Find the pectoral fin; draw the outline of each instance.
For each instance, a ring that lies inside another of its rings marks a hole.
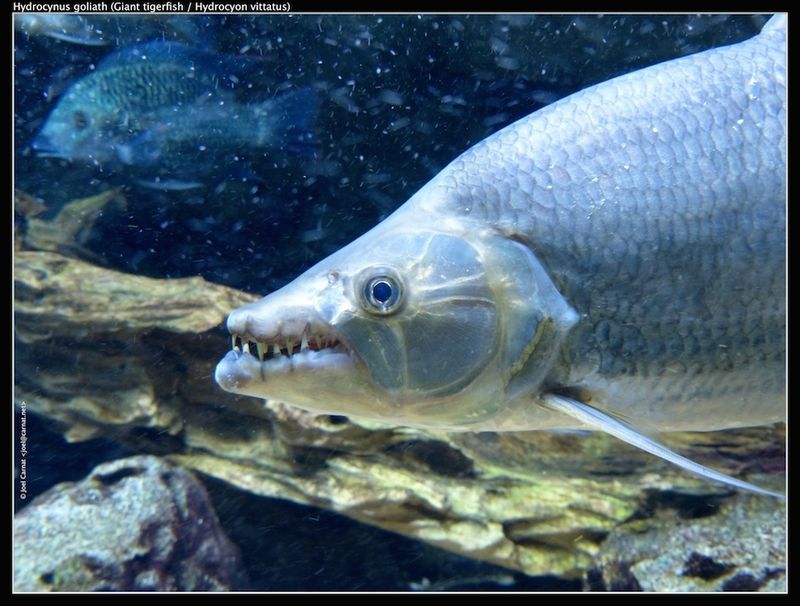
[[[550,393],[540,396],[546,406],[553,410],[569,416],[593,429],[605,432],[631,445],[648,452],[703,478],[755,493],[785,499],[784,495],[770,491],[726,475],[692,461],[672,451],[617,419],[593,407],[568,397]]]

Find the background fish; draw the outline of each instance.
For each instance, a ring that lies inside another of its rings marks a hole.
[[[240,93],[253,90],[252,77],[260,75],[258,60],[210,53],[177,43],[154,42],[121,49],[100,62],[95,72],[84,77],[66,91],[31,144],[40,156],[54,156],[100,164],[121,164],[131,168],[138,182],[164,188],[183,189],[201,185],[205,176],[230,174],[231,167],[243,168],[248,148],[261,153],[285,150],[302,156],[313,153],[312,125],[316,111],[315,95],[310,88],[297,89],[271,99],[253,101]]]
[[[153,14],[126,15],[34,13],[14,15],[14,29],[31,38],[44,37],[80,46],[117,46],[145,42],[149,40],[174,40],[210,48],[209,41],[213,41],[215,37],[212,20],[207,16],[163,15]]]
[[[109,43],[87,18],[80,15],[72,14],[30,13],[14,16],[15,29],[29,36],[45,36],[75,44],[91,46],[102,46]]]

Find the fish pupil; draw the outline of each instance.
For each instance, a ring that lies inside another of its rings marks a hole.
[[[360,298],[364,310],[370,313],[380,315],[390,315],[400,310],[402,302],[403,292],[402,282],[393,270],[386,268],[379,268],[377,272],[372,267],[361,287]]]
[[[88,126],[89,122],[88,116],[84,112],[80,111],[73,112],[73,124],[77,130],[82,130]]]
[[[392,286],[388,282],[384,281],[379,281],[373,284],[372,290],[372,294],[375,300],[382,304],[384,304],[391,298],[392,294]]]

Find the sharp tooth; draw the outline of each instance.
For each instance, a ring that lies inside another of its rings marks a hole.
[[[238,349],[236,344],[237,336],[234,334],[232,334],[231,337],[232,348],[233,350],[237,350]]]
[[[302,336],[301,343],[301,351],[308,349],[308,340],[306,332],[304,332]]]
[[[272,348],[273,354],[276,358],[277,357],[281,355],[280,347],[277,341],[273,343],[272,344]]]
[[[287,339],[287,343],[286,347],[288,356],[291,357],[293,348],[294,346],[294,341],[291,339]]]
[[[264,357],[266,352],[267,347],[265,343],[258,341],[256,341],[258,356],[260,361],[264,361]]]
[[[249,354],[250,353],[249,348],[249,341],[243,340],[243,350],[244,352]]]

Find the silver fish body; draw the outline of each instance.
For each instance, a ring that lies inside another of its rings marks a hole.
[[[320,412],[361,415],[399,424],[454,430],[521,430],[593,426],[626,438],[626,430],[611,426],[615,417],[646,430],[709,430],[774,423],[785,419],[786,16],[776,16],[754,39],[656,65],[585,89],[512,124],[463,153],[384,222],[275,293],[232,313],[227,323],[235,345],[217,367],[216,382],[229,391],[275,399]]]

